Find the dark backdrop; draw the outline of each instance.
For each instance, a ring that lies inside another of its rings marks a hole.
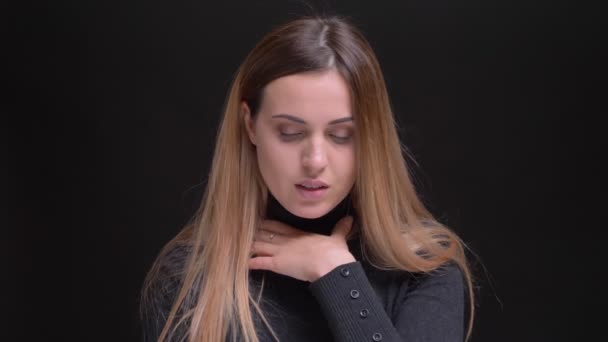
[[[17,275],[8,282],[5,335],[14,333],[23,341],[32,336],[89,341],[134,341],[140,338],[137,312],[139,291],[144,276],[162,245],[175,235],[199,204],[209,166],[219,117],[231,79],[247,52],[272,26],[313,10],[350,16],[366,35],[381,62],[403,140],[419,164],[411,167],[421,195],[434,214],[453,228],[480,258],[474,262],[478,284],[478,309],[473,341],[523,341],[580,339],[599,321],[585,310],[594,306],[587,295],[599,291],[598,268],[583,272],[573,247],[584,244],[589,257],[595,255],[594,239],[570,217],[578,203],[568,166],[577,160],[572,141],[584,106],[576,105],[580,93],[599,90],[578,78],[589,61],[595,61],[601,41],[577,33],[583,29],[592,35],[599,27],[600,16],[588,8],[589,20],[573,22],[583,12],[554,2],[446,0],[404,1],[308,1],[261,1],[84,1],[51,5],[36,4],[25,10],[8,7],[21,49],[10,54],[20,67],[9,68],[16,80],[6,108],[11,125],[3,125],[11,162],[7,202],[12,225],[2,251],[9,251],[7,267]],[[597,77],[584,73],[585,81]]]

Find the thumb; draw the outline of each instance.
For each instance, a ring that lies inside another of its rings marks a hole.
[[[338,222],[334,228],[331,236],[336,236],[340,237],[345,240],[347,235],[351,231],[353,222],[353,217],[351,216],[346,216],[339,220]]]

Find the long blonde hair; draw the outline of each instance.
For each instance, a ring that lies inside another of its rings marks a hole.
[[[158,261],[180,244],[189,247],[188,257],[180,274],[181,284],[158,341],[170,341],[179,326],[186,330],[188,341],[225,341],[229,330],[238,331],[245,341],[257,342],[251,306],[264,317],[250,291],[248,265],[254,234],[265,213],[268,191],[260,175],[254,147],[247,138],[240,102],[247,101],[253,116],[259,111],[265,85],[276,78],[297,73],[336,69],[349,85],[356,130],[356,181],[351,194],[358,216],[362,244],[366,258],[378,268],[403,270],[413,272],[429,272],[448,262],[455,262],[462,270],[469,291],[469,316],[467,340],[472,332],[474,299],[471,276],[462,241],[452,231],[437,221],[418,198],[404,159],[404,150],[399,140],[382,72],[374,53],[362,33],[345,19],[338,17],[306,17],[291,21],[271,31],[254,47],[236,73],[227,98],[218,135],[207,185],[200,208],[189,224],[164,247],[147,277],[142,293],[142,308],[150,304],[149,285],[158,277]]]

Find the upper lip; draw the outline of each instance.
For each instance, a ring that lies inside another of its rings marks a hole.
[[[328,187],[328,185],[322,181],[318,180],[311,179],[307,179],[297,184],[300,185],[301,185],[309,187]]]

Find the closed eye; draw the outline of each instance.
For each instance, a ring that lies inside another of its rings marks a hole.
[[[330,134],[331,138],[337,143],[341,144],[346,143],[350,140],[351,136],[343,136],[332,134]]]
[[[287,141],[291,141],[296,139],[302,136],[303,134],[302,132],[290,133],[280,132],[279,134],[281,139]]]
[[[297,140],[303,137],[305,133],[303,132],[288,133],[281,131],[280,130],[279,135],[280,139],[287,142]],[[348,143],[351,139],[353,135],[346,135],[328,134],[328,135],[335,143],[340,144],[344,144]]]

